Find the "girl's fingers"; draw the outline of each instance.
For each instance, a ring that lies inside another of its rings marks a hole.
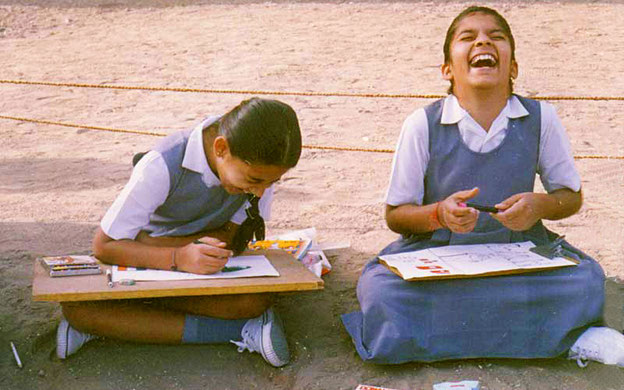
[[[228,260],[227,258],[207,257],[204,260],[204,261],[206,265],[220,269],[226,264]]]
[[[468,222],[470,223],[459,224],[455,224],[450,226],[452,231],[458,233],[465,233],[469,232],[473,230],[476,224],[475,222]]]
[[[227,244],[218,239],[213,237],[205,236],[200,239],[196,240],[195,241],[196,244],[205,244],[214,246],[219,247],[225,247]]]
[[[211,274],[215,273],[219,271],[224,267],[227,262],[227,259],[211,257],[206,256],[201,261],[201,273],[207,274]]]
[[[476,218],[478,215],[478,210],[466,207],[459,207],[451,209],[451,213],[456,217],[459,218],[469,216],[473,216],[473,214]]]
[[[515,203],[508,208],[497,213],[493,214],[493,216],[497,216],[499,221],[507,221],[512,220],[519,217],[520,215],[524,213],[523,206],[519,203]]]
[[[495,207],[499,209],[504,211],[510,208],[515,204],[522,199],[523,194],[519,193],[519,194],[512,195],[512,196],[495,205]]]
[[[506,221],[506,217],[505,219],[500,212],[495,214],[490,214],[492,217],[493,218],[499,222],[504,225]]]
[[[464,215],[458,217],[454,215],[448,218],[448,226],[452,231],[462,233],[468,232],[473,230],[476,225],[478,214],[478,212],[472,211],[469,209],[465,209],[469,211]]]
[[[474,189],[468,190],[459,191],[452,195],[454,199],[458,202],[463,202],[472,198],[473,198],[478,195],[479,191],[479,187],[475,187]]]
[[[202,255],[211,257],[220,258],[228,258],[233,256],[233,251],[223,248],[206,244],[199,246],[199,250]]]

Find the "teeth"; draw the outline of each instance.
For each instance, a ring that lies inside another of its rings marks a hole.
[[[494,56],[490,54],[480,54],[482,55],[478,55],[472,59],[471,64],[474,64],[482,60],[486,61],[490,61],[495,64],[496,62],[496,60]]]

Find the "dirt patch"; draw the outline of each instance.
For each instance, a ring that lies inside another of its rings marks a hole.
[[[339,315],[357,308],[355,288],[361,268],[381,248],[396,238],[383,223],[383,201],[392,154],[305,149],[300,164],[279,183],[269,231],[274,232],[316,226],[321,240],[351,241],[352,247],[330,258],[334,266],[321,293],[285,294],[279,304],[295,359],[284,369],[269,368],[258,355],[239,355],[233,346],[164,347],[98,340],[64,363],[53,358],[54,332],[60,313],[57,304],[30,301],[32,262],[38,254],[87,253],[94,228],[130,175],[132,154],[149,149],[157,137],[86,130],[0,119],[3,148],[0,157],[0,287],[4,303],[0,308],[0,389],[128,389],[151,388],[184,389],[352,389],[360,382],[402,389],[430,389],[434,382],[478,378],[486,389],[621,389],[624,370],[593,363],[583,371],[567,360],[475,360],[390,367],[362,363],[339,320]],[[0,1],[0,79],[233,90],[410,94],[443,94],[447,88],[439,73],[444,33],[452,18],[468,4],[463,2],[367,3],[276,3],[185,1]],[[527,96],[619,96],[624,68],[624,24],[610,22],[624,13],[622,2],[573,2],[557,3],[496,2],[496,6],[508,19],[516,36],[520,73],[514,89]],[[207,114],[224,112],[249,95],[133,91],[1,84],[0,114],[97,126],[168,133],[187,128]],[[306,145],[393,149],[405,117],[431,99],[280,95],[298,111]],[[624,212],[620,204],[624,194],[624,160],[580,159],[576,162],[584,182],[585,204],[577,216],[548,225],[597,259],[611,278],[624,278]],[[624,149],[624,112],[620,101],[565,101],[554,101],[577,156],[621,154]],[[608,283],[607,321],[622,330],[623,285]],[[20,371],[13,363],[8,340],[15,341],[26,366]]]

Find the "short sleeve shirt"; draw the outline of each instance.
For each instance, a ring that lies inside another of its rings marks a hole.
[[[424,195],[424,180],[429,160],[429,132],[428,123],[424,107],[413,112],[405,121],[398,141],[392,165],[392,171],[386,197],[386,204],[393,206],[408,204],[422,204]],[[581,188],[580,177],[575,167],[568,136],[552,105],[544,101],[540,102],[541,114],[540,146],[538,157],[538,173],[545,189],[548,193],[564,187],[576,192]],[[489,152],[501,144],[505,137],[510,118],[518,118],[529,114],[518,98],[513,95],[509,98],[505,107],[493,122],[489,131],[485,131],[461,106],[455,95],[450,95],[444,99],[441,120],[442,124],[457,124],[463,142],[473,151],[483,153]]]
[[[148,225],[151,218],[157,208],[164,203],[167,198],[170,187],[170,177],[166,163],[162,155],[156,151],[150,151],[136,165],[129,180],[101,221],[101,227],[104,233],[114,239],[135,239],[139,232]],[[202,181],[208,186],[216,186],[221,184],[219,179],[211,170],[206,159],[202,138],[203,124],[199,124],[191,133],[185,151],[182,167],[202,174]],[[266,221],[270,218],[270,209],[275,185],[271,185],[264,193],[259,202],[260,213]],[[250,205],[246,201],[229,220],[234,223],[241,224],[246,218],[245,209]]]

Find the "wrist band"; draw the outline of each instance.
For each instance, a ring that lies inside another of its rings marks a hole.
[[[171,261],[170,270],[173,271],[177,271],[177,266],[175,260],[176,249],[174,248],[172,252]]]
[[[443,226],[438,217],[439,202],[435,202],[435,207],[433,210],[429,215],[429,219],[431,230],[436,230],[442,228],[443,228]]]

